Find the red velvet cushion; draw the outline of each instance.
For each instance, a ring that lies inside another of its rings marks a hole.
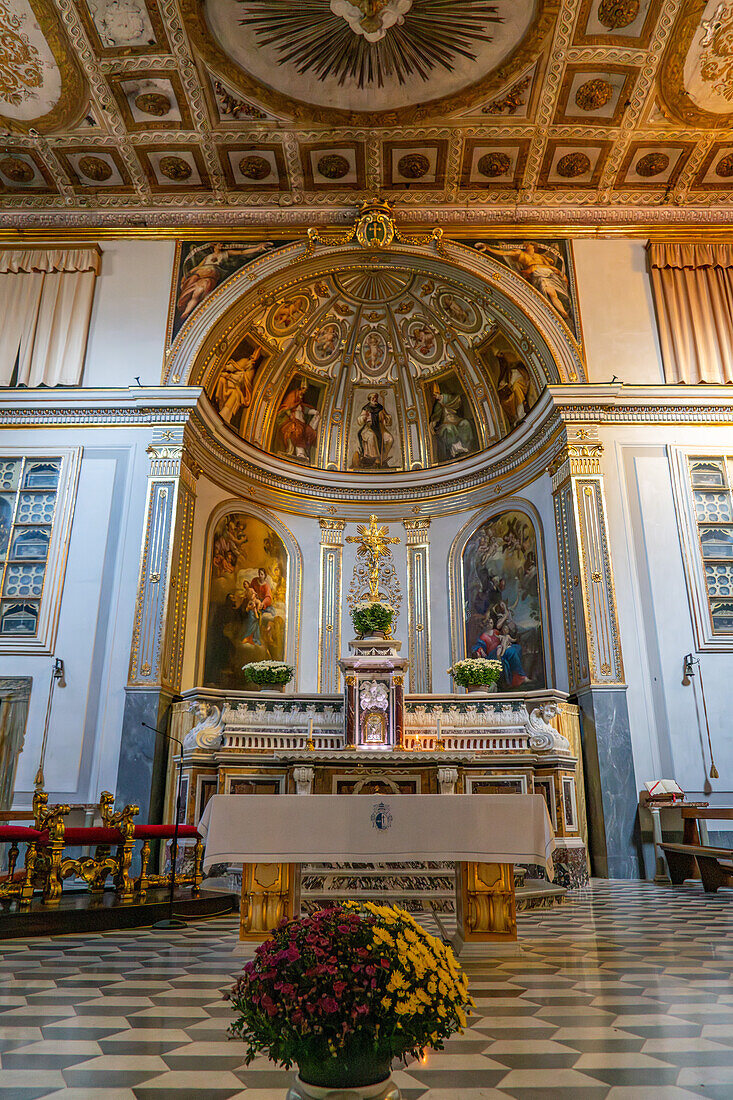
[[[135,838],[144,840],[149,839],[173,839],[175,829],[175,825],[143,825],[135,826]],[[180,824],[178,828],[178,839],[198,838],[199,835],[195,826],[186,825]]]
[[[66,829],[64,835],[65,844],[70,846],[79,845],[83,846],[99,844],[104,845],[120,844],[122,840],[122,834],[118,829],[105,827],[79,827]]]
[[[38,841],[42,839],[43,834],[34,828],[14,825],[0,825],[0,841],[4,842],[23,841],[29,842],[34,840]]]

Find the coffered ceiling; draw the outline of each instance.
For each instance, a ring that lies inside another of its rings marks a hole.
[[[728,222],[733,194],[733,0],[261,0],[0,0],[0,226],[96,225],[204,226],[330,220],[374,192],[398,202],[404,218],[579,224]]]

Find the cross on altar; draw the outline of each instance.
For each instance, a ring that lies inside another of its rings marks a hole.
[[[376,515],[371,515],[369,525],[363,524],[357,525],[357,536],[346,536],[346,542],[357,544],[357,556],[366,559],[369,581],[369,598],[377,602],[379,598],[379,574],[380,558],[390,556],[389,544],[399,544],[400,538],[389,536],[387,526],[377,526],[377,519]]]

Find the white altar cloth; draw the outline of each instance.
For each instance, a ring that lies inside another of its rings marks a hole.
[[[205,840],[204,870],[217,863],[344,861],[375,862],[419,859],[531,864],[542,864],[553,878],[552,852],[555,846],[554,833],[543,796],[519,794],[481,795],[215,795],[209,801],[198,827]]]

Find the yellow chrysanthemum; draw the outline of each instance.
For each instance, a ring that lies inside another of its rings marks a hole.
[[[385,1010],[389,1010],[392,1004],[391,999],[385,996],[381,999],[381,1003]]]

